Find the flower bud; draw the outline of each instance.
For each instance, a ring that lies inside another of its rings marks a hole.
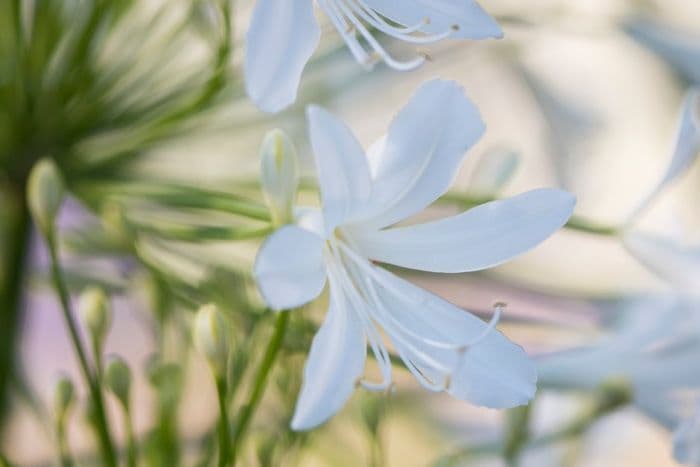
[[[117,398],[125,408],[129,408],[131,382],[132,378],[131,370],[125,361],[121,357],[115,356],[110,358],[105,370],[104,380],[107,387]]]
[[[102,289],[97,287],[89,287],[82,292],[79,299],[78,309],[83,322],[87,328],[93,341],[98,347],[101,346],[111,325],[112,312],[108,297]]]
[[[501,149],[488,152],[481,157],[472,175],[468,189],[470,193],[485,196],[491,196],[496,194],[501,191],[506,184],[512,177],[518,168],[520,161],[518,154],[510,151]]]
[[[75,390],[72,382],[67,376],[62,376],[57,382],[54,389],[54,412],[57,419],[63,419],[74,402],[75,396]]]
[[[225,374],[227,365],[229,348],[225,322],[224,318],[216,306],[212,304],[208,304],[201,307],[195,318],[194,327],[194,341],[198,349],[208,361],[217,377],[221,377]]]
[[[63,201],[65,189],[63,181],[58,169],[55,164],[51,159],[43,159],[35,164],[30,174],[28,182],[27,199],[29,207],[35,222],[43,234],[47,235],[53,230],[54,222]]]
[[[278,226],[290,223],[293,219],[293,212],[299,181],[299,173],[297,155],[292,142],[286,134],[280,130],[272,130],[266,134],[262,144],[260,153],[261,161],[261,185],[267,203],[272,215],[273,223]]]

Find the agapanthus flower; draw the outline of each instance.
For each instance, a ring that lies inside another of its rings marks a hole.
[[[321,8],[342,37],[355,59],[368,68],[380,61],[397,70],[410,70],[419,66],[427,59],[424,53],[407,60],[400,60],[391,55],[375,36],[375,30],[399,40],[418,45],[436,42],[447,38],[464,39],[479,39],[500,37],[502,33],[496,22],[473,0],[316,0],[316,4]],[[245,76],[247,93],[260,109],[267,112],[278,112],[295,101],[303,69],[318,45],[321,34],[314,12],[314,0],[257,0],[246,40]]]
[[[432,391],[443,391],[468,402],[494,408],[506,408],[528,403],[536,390],[536,374],[525,352],[494,328],[495,321],[488,323],[380,267],[379,262],[430,272],[455,273],[480,270],[500,264],[538,245],[564,224],[572,213],[575,202],[573,195],[557,189],[537,189],[509,199],[482,204],[459,215],[425,223],[394,226],[420,212],[447,191],[466,152],[481,136],[485,128],[478,111],[455,82],[435,80],[423,85],[393,121],[386,135],[365,152],[346,125],[321,107],[309,107],[307,114],[323,209],[298,208],[295,223],[280,228],[265,241],[257,256],[254,273],[261,295],[274,310],[295,308],[317,298],[327,286],[329,299],[327,315],[312,344],[306,365],[303,385],[292,422],[293,429],[309,429],[327,420],[344,405],[358,384],[376,391],[392,387],[392,363],[381,332],[391,341],[394,350],[421,385]],[[381,371],[381,380],[372,382],[363,377],[368,343]]]

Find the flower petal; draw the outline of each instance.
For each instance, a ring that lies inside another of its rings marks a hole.
[[[352,394],[359,379],[363,374],[366,357],[366,344],[362,325],[357,316],[350,308],[343,296],[334,296],[334,292],[331,288],[331,300],[325,321],[314,338],[306,364],[304,374],[304,380],[291,425],[293,430],[309,430],[324,422],[341,409]]]
[[[630,232],[624,238],[623,243],[626,249],[640,262],[662,278],[676,286],[691,291],[697,291],[700,286],[700,247],[686,247],[669,239],[638,232]]]
[[[432,346],[426,343],[416,349],[415,353],[422,353],[448,367],[453,368],[446,391],[455,397],[479,405],[494,408],[508,408],[528,403],[535,393],[537,376],[532,362],[522,348],[508,340],[502,333],[495,329],[483,334],[489,325],[473,315],[426,291],[380,268],[376,268],[380,277],[379,284],[383,287],[381,297],[394,319],[412,334],[447,344],[462,345],[478,340],[473,346],[467,346],[461,355],[458,351]],[[416,363],[422,374],[436,378],[435,370],[415,359]]]
[[[295,101],[303,69],[316,48],[320,39],[320,29],[314,16],[312,0],[257,0],[246,39],[245,75],[246,89],[249,96],[261,110],[272,113],[281,111]]]
[[[326,277],[323,261],[323,252],[324,240],[315,234],[296,226],[290,225],[281,228],[267,238],[258,252],[254,267],[254,276],[261,294],[270,307],[277,310],[288,309],[302,305],[316,298],[324,288]]]
[[[420,31],[432,34],[440,34],[450,30],[454,30],[450,37],[455,38],[481,39],[488,38],[500,38],[503,34],[497,23],[473,0],[365,0],[368,5],[383,15],[390,19],[406,26],[424,24]]]
[[[311,144],[313,148],[323,206],[323,215],[327,234],[340,224],[351,220],[364,210],[371,193],[372,187],[367,160],[363,149],[345,124],[324,109],[311,105],[307,111]]]
[[[435,272],[452,273],[474,271],[496,266],[535,247],[564,225],[571,215],[575,204],[575,197],[567,192],[555,189],[537,189],[512,198],[483,204],[456,216],[427,223],[378,231],[352,231],[352,237],[358,249],[368,258],[408,268]]]
[[[364,226],[385,227],[421,211],[447,191],[467,150],[482,136],[485,127],[475,106],[465,95],[462,88],[453,81],[433,80],[423,85],[395,118],[385,139],[377,143],[370,149],[369,153],[375,191],[372,195],[373,219],[363,221]]]

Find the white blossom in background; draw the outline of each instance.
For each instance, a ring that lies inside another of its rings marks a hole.
[[[502,32],[496,22],[473,0],[316,0],[316,4],[321,8],[342,37],[350,51],[357,61],[368,68],[380,61],[397,70],[409,70],[418,67],[426,60],[426,56],[420,53],[408,60],[401,60],[392,56],[374,35],[375,30],[399,40],[418,45],[436,42],[447,38],[462,39],[481,39],[502,37]],[[262,111],[280,112],[295,101],[303,69],[317,47],[321,34],[314,12],[314,0],[257,0],[246,39],[245,79],[248,95]]]
[[[700,466],[700,406],[694,415],[680,424],[678,428],[674,431],[673,438],[673,456],[679,463],[690,465]]]
[[[694,299],[669,296],[663,297],[630,299],[617,309],[617,320],[604,336],[588,346],[541,356],[536,360],[540,386],[544,389],[568,389],[592,391],[610,379],[622,379],[632,387],[634,404],[643,412],[669,429],[673,430],[695,405],[700,392],[700,372],[697,367],[700,360],[700,302]]]
[[[509,199],[484,204],[455,216],[416,225],[393,226],[423,210],[447,191],[467,150],[480,138],[485,128],[478,111],[455,82],[435,80],[423,85],[393,121],[386,135],[365,152],[348,128],[325,109],[310,107],[307,114],[323,209],[299,209],[295,225],[282,226],[265,241],[257,256],[254,273],[260,292],[269,305],[276,310],[295,308],[317,298],[328,283],[329,303],[327,315],[312,344],[305,369],[304,382],[292,422],[293,429],[302,430],[318,426],[343,407],[358,383],[369,389],[386,390],[392,386],[391,362],[380,328],[406,366],[423,386],[486,407],[505,408],[528,403],[536,390],[536,374],[525,352],[494,329],[496,319],[489,324],[376,265],[376,261],[429,272],[454,273],[480,270],[496,266],[538,245],[563,225],[571,215],[576,201],[570,193],[554,189],[537,189]],[[371,382],[363,378],[368,342],[381,370],[381,381]]]

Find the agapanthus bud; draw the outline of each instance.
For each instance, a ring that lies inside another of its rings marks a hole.
[[[194,327],[194,340],[198,349],[208,361],[217,377],[225,375],[227,365],[229,348],[226,324],[224,318],[216,306],[212,304],[208,304],[201,307],[195,318]]]
[[[290,138],[281,130],[272,130],[266,134],[261,147],[261,185],[267,203],[271,212],[274,225],[281,226],[293,221],[293,212],[299,181],[299,171],[296,151]]]
[[[130,369],[126,362],[121,357],[115,356],[110,358],[105,370],[104,380],[107,387],[119,400],[126,409],[129,405],[130,397],[130,391],[132,380],[132,374]]]
[[[42,159],[34,165],[29,177],[27,194],[29,207],[35,222],[44,235],[48,235],[52,229],[63,200],[65,191],[64,183],[58,169],[53,161],[49,159]]]
[[[82,292],[80,296],[78,308],[82,321],[87,328],[93,341],[99,346],[101,346],[111,325],[112,313],[108,297],[102,289],[97,287],[89,287]]]
[[[72,382],[67,376],[62,376],[57,382],[54,389],[54,410],[55,416],[59,419],[63,418],[74,402],[75,398],[75,390]]]
[[[508,150],[499,149],[491,151],[483,155],[479,161],[472,175],[468,189],[470,193],[486,196],[491,196],[500,192],[506,184],[512,177],[518,168],[520,161],[518,154]]]

